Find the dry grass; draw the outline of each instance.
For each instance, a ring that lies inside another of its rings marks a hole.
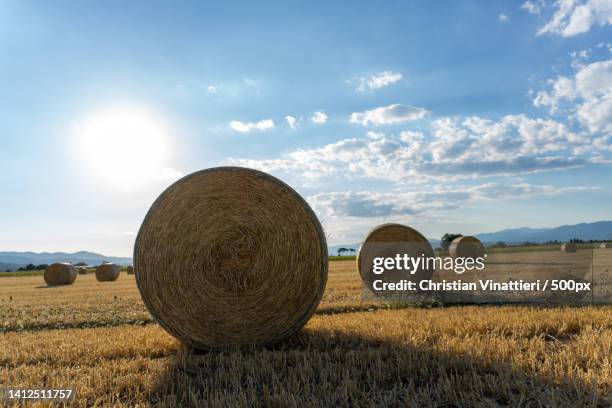
[[[114,282],[103,283],[97,282],[94,274],[80,275],[75,283],[70,286],[49,288],[45,284],[41,276],[3,278],[0,282],[0,331],[36,330],[51,328],[77,328],[150,323],[152,321],[141,299],[136,286],[134,276],[122,273],[120,278]],[[360,281],[355,269],[355,261],[338,261],[330,263],[330,274],[326,291],[317,312],[326,314],[366,309],[378,306],[371,302],[362,302],[360,294]]]
[[[611,360],[612,340],[610,309],[598,308],[564,309],[533,309],[522,307],[458,307],[446,309],[411,309],[354,313],[330,316],[315,316],[298,336],[274,348],[193,355],[157,326],[54,330],[37,333],[8,333],[0,337],[0,383],[23,386],[77,387],[75,406],[136,405],[240,405],[317,406],[347,405],[364,406],[401,402],[410,406],[468,405],[607,406],[612,388]]]
[[[123,323],[138,320],[150,322],[136,290],[133,276],[123,276],[115,283],[97,283],[93,275],[80,276],[73,286],[42,289],[42,277],[4,278],[0,290],[0,316],[7,320],[5,333],[0,335],[0,384],[21,387],[77,387],[75,406],[388,406],[610,406],[612,402],[612,307],[550,308],[470,306],[428,309],[418,308],[348,312],[371,307],[360,301],[360,286],[354,262],[332,262],[325,298],[317,313],[300,333],[287,342],[267,348],[193,354],[155,324],[129,325]],[[49,329],[49,321],[77,328]],[[117,327],[86,327],[113,324]],[[19,319],[24,328],[19,331]]]

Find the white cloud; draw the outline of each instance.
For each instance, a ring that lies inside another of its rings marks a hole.
[[[208,92],[212,93],[216,93],[217,90],[215,86],[213,85],[209,85],[207,88]]]
[[[548,82],[550,90],[538,92],[533,102],[535,106],[548,108],[550,113],[554,114],[560,111],[565,107],[569,114],[576,116],[580,124],[594,134],[599,133],[604,136],[612,136],[612,59],[599,61],[586,65],[579,65],[574,77],[561,76]]]
[[[363,112],[355,112],[351,114],[350,121],[352,123],[357,123],[364,126],[373,125],[375,126],[399,123],[406,121],[416,120],[425,117],[429,112],[422,108],[407,105],[395,104],[377,108]]]
[[[499,14],[498,18],[500,22],[507,22],[508,20],[508,19],[507,15],[502,13],[503,14]]]
[[[313,114],[311,118],[312,122],[316,124],[323,124],[327,122],[328,117],[324,112],[318,111]]]
[[[287,122],[287,123],[291,129],[295,129],[297,126],[297,118],[294,117],[290,115],[287,115],[285,118]]]
[[[522,4],[521,8],[526,10],[531,14],[540,14],[541,10],[544,6],[545,4],[544,0],[528,1],[530,0],[526,1]]]
[[[592,191],[596,188],[582,186],[558,187],[546,185],[488,183],[474,186],[435,186],[426,191],[409,191],[381,192],[364,191],[356,192],[327,192],[310,196],[306,199],[321,218],[352,217],[361,218],[423,215],[428,213],[452,210],[470,202],[493,200],[497,201],[502,200],[522,199],[540,196],[550,196],[583,191]]]
[[[235,164],[258,168],[265,171],[295,176],[297,182],[344,178],[348,179],[363,178],[382,180],[403,184],[413,184],[433,180],[476,178],[497,175],[516,175],[571,168],[585,165],[594,161],[597,155],[607,154],[604,141],[582,133],[575,133],[562,123],[547,119],[534,119],[521,115],[508,115],[497,121],[477,117],[457,118],[442,118],[433,122],[427,133],[405,131],[397,135],[386,135],[379,133],[370,133],[360,138],[349,138],[314,149],[298,149],[274,160],[256,160],[240,159],[231,161]]]
[[[359,78],[359,84],[357,90],[361,92],[368,90],[374,90],[382,88],[390,85],[402,79],[402,74],[389,71],[385,71],[372,75],[369,77],[363,77]]]
[[[270,129],[274,127],[274,122],[270,119],[267,119],[256,122],[249,122],[247,123],[239,121],[234,121],[236,120],[230,122],[230,127],[237,132],[246,133],[250,132],[252,130],[259,130],[261,131]]]
[[[588,32],[594,25],[603,26],[612,24],[612,3],[608,0],[589,0],[585,1],[573,0],[560,0],[555,3],[556,10],[551,20],[546,23],[538,32],[538,35],[547,34],[555,34],[569,37]]]
[[[554,80],[549,80],[548,83],[552,88],[550,92],[539,91],[533,101],[534,106],[539,107],[548,107],[551,113],[556,113],[562,100],[571,100],[575,99],[576,95],[573,79],[561,76]]]

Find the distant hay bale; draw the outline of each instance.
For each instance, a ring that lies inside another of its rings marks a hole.
[[[606,242],[608,243],[602,243],[600,246],[601,249],[607,249],[612,248],[612,243]]]
[[[64,285],[70,285],[74,283],[77,277],[77,273],[73,265],[68,263],[54,263],[47,267],[44,273],[44,279],[48,286]]]
[[[134,248],[134,265],[136,281],[145,304],[153,317],[170,333],[192,347],[203,349],[256,344],[269,344],[284,340],[302,328],[317,308],[323,294],[327,279],[327,247],[324,232],[314,213],[302,197],[283,182],[263,172],[239,167],[218,167],[197,172],[183,178],[164,191],[151,207],[139,231]]]
[[[84,275],[88,273],[86,268],[84,267],[79,267],[77,268],[78,274]]]
[[[379,294],[373,287],[373,282],[383,276],[373,273],[372,266],[375,257],[393,257],[397,254],[405,254],[414,258],[422,256],[433,257],[434,252],[426,237],[413,228],[401,224],[387,223],[376,227],[369,232],[362,242],[357,258],[357,266],[363,282],[372,293]],[[386,282],[398,282],[403,279],[415,281],[430,279],[433,273],[433,267],[421,267],[412,274],[404,271],[385,271],[384,277]]]
[[[96,269],[96,278],[99,282],[114,281],[118,279],[120,272],[120,266],[112,263],[106,263],[99,265]]]
[[[133,266],[128,266],[126,270],[126,273],[129,274],[134,274],[134,270]]]
[[[476,238],[472,236],[461,236],[453,240],[449,246],[449,255],[453,258],[470,258],[474,259],[479,258],[483,258],[485,254],[485,248],[481,241]]]
[[[561,251],[567,253],[573,253],[577,252],[577,248],[578,249],[576,244],[572,242],[567,242],[569,243],[564,243],[561,247]]]

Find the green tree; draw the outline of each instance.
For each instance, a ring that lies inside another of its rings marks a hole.
[[[451,242],[455,239],[464,236],[461,234],[446,233],[442,236],[440,245],[444,250],[448,250]]]

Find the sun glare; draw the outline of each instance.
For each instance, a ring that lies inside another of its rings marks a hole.
[[[117,188],[129,190],[146,184],[162,174],[167,156],[168,142],[161,125],[149,115],[138,111],[118,110],[101,112],[86,119],[78,124],[76,133],[78,149],[78,153],[96,174],[100,178]]]

